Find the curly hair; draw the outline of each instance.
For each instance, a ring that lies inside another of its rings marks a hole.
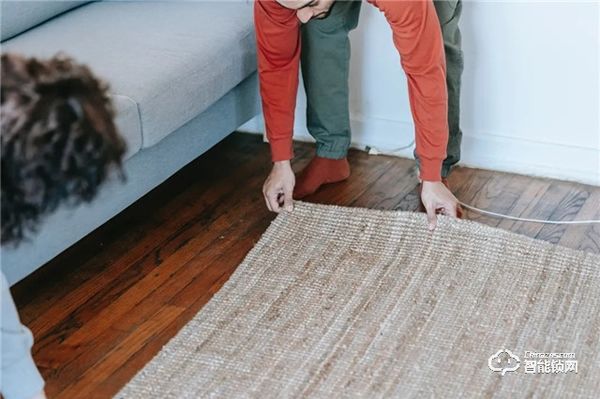
[[[122,160],[126,147],[114,124],[114,111],[107,94],[107,86],[94,77],[89,69],[67,57],[59,56],[46,60],[27,58],[14,54],[3,54],[1,58],[1,98],[0,105],[1,143],[1,243],[19,243],[30,233],[35,231],[42,217],[52,212],[61,204],[70,206],[89,201],[96,195],[98,187],[115,168],[123,179]]]

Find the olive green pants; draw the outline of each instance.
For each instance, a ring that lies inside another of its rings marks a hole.
[[[320,20],[313,20],[301,26],[302,42],[301,63],[304,85],[307,97],[307,128],[317,143],[317,155],[324,158],[339,159],[346,156],[351,140],[349,105],[349,79],[350,51],[349,32],[357,26],[361,5],[361,0],[335,2],[328,17]],[[461,48],[461,35],[458,24],[462,8],[462,0],[436,0],[434,2],[443,35],[447,68],[448,110],[449,136],[447,155],[442,167],[442,177],[446,177],[452,166],[460,160],[460,147],[462,136],[459,122],[461,77],[463,69],[463,54]],[[419,161],[415,154],[418,166]]]

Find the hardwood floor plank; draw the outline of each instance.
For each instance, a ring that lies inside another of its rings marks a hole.
[[[193,261],[197,262],[211,262],[211,267],[207,268],[168,301],[173,305],[185,307],[190,306],[196,301],[199,292],[204,292],[225,274],[231,274],[258,240],[257,239],[268,227],[271,222],[271,214],[267,217],[250,217],[241,224],[237,230],[232,232],[223,239],[233,241],[228,247],[222,247],[227,253],[227,257],[224,257],[222,251],[215,251],[215,255],[213,259],[208,259],[202,253]],[[253,214],[261,215],[263,211],[258,211]]]
[[[579,246],[576,247],[576,249],[592,253],[600,253],[600,224],[594,224],[587,229]],[[595,220],[600,220],[600,212],[596,214]]]
[[[552,182],[550,185],[537,200],[534,207],[528,207],[527,211],[522,214],[521,217],[531,219],[546,220],[550,220],[551,216],[556,210],[561,200],[569,193],[569,189],[560,183]],[[543,224],[518,221],[511,227],[511,231],[533,238],[536,237],[544,226]]]
[[[525,218],[529,217],[550,187],[552,182],[548,180],[533,180],[529,177],[525,176],[517,176],[510,180],[515,181],[516,186],[508,188],[515,193],[516,199],[513,206],[506,214],[514,217]],[[498,227],[516,232],[521,223],[515,220],[509,219],[500,219]]]
[[[393,209],[398,197],[404,197],[418,184],[417,175],[417,169],[413,160],[403,159],[399,162],[394,162],[393,166],[387,169],[361,194],[349,203],[350,206],[384,210],[388,210]]]
[[[495,173],[488,178],[480,181],[481,185],[468,204],[478,208],[487,210],[493,212],[506,214],[513,206],[518,196],[508,194],[507,188],[511,181],[511,177],[505,174]],[[500,223],[500,219],[471,210],[467,210],[465,218],[471,220],[493,227],[495,227]]]
[[[589,225],[570,225],[566,227],[558,243],[560,245],[594,253],[600,253],[600,224]],[[600,190],[596,190],[590,186],[590,194],[577,213],[576,220],[600,220]]]
[[[130,334],[116,347],[110,351],[104,354],[102,360],[98,362],[84,372],[82,376],[71,384],[55,398],[60,399],[87,398],[101,398],[98,393],[95,387],[98,383],[103,381],[115,371],[119,366],[119,364],[127,360],[135,353],[145,346],[147,341],[155,335],[159,333],[182,313],[185,309],[173,306],[165,306],[152,318],[143,324]]]
[[[550,217],[551,220],[564,221],[572,221],[579,213],[583,205],[590,196],[590,192],[574,185],[560,202],[555,210]],[[559,225],[545,224],[535,238],[557,244],[566,231],[567,225]]]
[[[464,192],[463,186],[467,184],[475,174],[481,173],[480,169],[469,168],[458,165],[453,167],[447,179],[453,192],[459,193]],[[462,200],[462,197],[457,199]]]
[[[173,297],[169,304],[187,309],[161,333],[161,339],[156,338],[152,341],[159,341],[162,345],[156,345],[146,346],[126,360],[133,364],[144,365],[153,358],[163,345],[189,322],[222,286],[226,282],[254,245],[256,236],[264,232],[270,222],[267,218],[259,217],[248,226],[248,223],[239,224],[245,231],[236,235],[237,241],[229,249],[226,256],[220,255],[209,266],[204,268],[186,287]],[[111,380],[128,382],[133,376],[138,368],[121,367],[111,376]],[[111,397],[123,386],[117,383],[106,384],[99,387],[99,392],[105,393],[105,397]],[[199,254],[193,262],[204,263],[203,254]],[[200,291],[202,295],[198,296]]]

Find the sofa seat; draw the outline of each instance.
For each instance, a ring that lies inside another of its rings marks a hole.
[[[256,70],[256,50],[252,19],[252,3],[195,1],[191,2],[124,2],[100,1],[85,5],[58,16],[4,43],[2,51],[14,51],[26,55],[46,58],[62,52],[92,67],[94,72],[109,83],[118,115],[117,124],[128,142],[128,158],[141,149],[153,146],[211,106]]]

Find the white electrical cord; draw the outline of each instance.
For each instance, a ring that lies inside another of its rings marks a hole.
[[[400,152],[400,151],[412,148],[415,143],[414,139],[413,141],[412,141],[408,144],[404,146],[394,149],[382,151],[375,147],[369,146],[365,146],[365,151],[370,155],[378,155],[382,154],[387,155],[394,155]]]
[[[558,221],[522,218],[493,212],[477,208],[459,201],[462,206],[468,209],[484,214],[496,217],[526,222],[537,223],[560,225],[572,225],[591,224],[600,223],[600,220],[586,220],[564,221]],[[391,155],[410,148],[415,144],[414,139],[412,142],[402,147],[390,150],[382,151],[375,147],[367,146],[365,147],[365,151],[370,155],[377,155],[382,154],[387,155]]]
[[[535,223],[554,224],[558,225],[563,224],[568,224],[572,225],[579,224],[589,224],[600,223],[600,220],[586,220],[564,221],[560,221],[544,220],[523,218],[492,212],[480,209],[469,205],[459,201],[460,204],[464,207],[480,213],[492,216],[514,220]]]

